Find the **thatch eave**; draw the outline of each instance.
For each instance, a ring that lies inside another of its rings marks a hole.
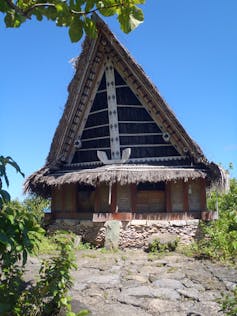
[[[186,181],[201,178],[206,178],[206,174],[204,170],[189,168],[175,168],[145,165],[111,165],[107,166],[104,166],[92,169],[74,170],[66,170],[50,171],[50,169],[46,167],[41,169],[30,176],[25,183],[25,191],[32,192],[45,196],[49,196],[52,188],[55,187],[59,187],[63,185],[77,183],[94,186],[100,183],[104,183],[108,184],[117,183],[124,185],[133,183],[136,184],[143,182],[147,182],[154,183],[164,181],[164,182],[181,180]]]

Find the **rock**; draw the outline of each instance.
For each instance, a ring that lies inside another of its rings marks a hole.
[[[201,295],[199,291],[198,290],[189,288],[188,290],[186,289],[179,289],[177,290],[179,294],[180,294],[186,298],[188,298],[192,299],[196,301],[200,301],[201,299]]]
[[[140,307],[146,309],[148,308],[148,305],[149,299],[141,297],[127,296],[129,295],[124,294],[120,294],[117,298],[117,300],[121,303],[129,305],[132,305],[136,307]]]
[[[163,315],[169,313],[171,313],[171,315],[178,315],[177,312],[178,312],[180,307],[180,303],[178,302],[160,299],[156,299],[158,298],[151,300],[148,306],[148,311],[152,313],[154,315]],[[184,315],[183,313],[182,316]]]
[[[144,276],[141,276],[136,274],[134,275],[127,275],[125,278],[128,280],[132,280],[136,281],[140,283],[144,283],[148,282],[148,278]]]
[[[124,316],[128,315],[135,316],[151,316],[151,314],[150,314],[145,311],[140,309],[140,308],[125,304],[117,303],[110,304],[112,303],[104,305],[101,309],[99,306],[98,306],[96,310],[92,312],[91,316]]]
[[[119,221],[111,220],[113,221],[107,221],[105,225],[106,230],[105,231],[105,241],[104,245],[106,249],[110,250],[114,249],[118,249],[119,243],[120,230],[121,226],[121,222]]]
[[[225,316],[220,310],[220,306],[216,301],[217,297],[221,297],[221,293],[226,294],[228,288],[230,289],[235,286],[237,270],[233,268],[214,264],[207,260],[203,261],[193,259],[174,252],[168,255],[157,256],[151,261],[149,255],[143,251],[139,250],[126,250],[126,252],[105,252],[103,253],[98,250],[85,250],[76,252],[78,270],[72,271],[73,285],[68,294],[73,298],[73,311],[78,312],[82,309],[87,309],[91,311],[91,316],[160,316]],[[37,258],[29,258],[26,269],[25,278],[32,277],[38,273],[40,260]],[[65,313],[60,315],[65,316]]]
[[[112,274],[108,275],[92,276],[88,282],[86,283],[91,283],[102,284],[106,285],[106,288],[115,287],[113,286],[118,285],[120,280],[119,275],[115,274]]]
[[[212,316],[217,316],[224,315],[220,310],[220,306],[215,302],[201,302],[199,303],[197,302],[195,303],[187,309],[187,313],[184,315],[201,316],[207,316],[205,315]]]
[[[172,234],[168,233],[162,233],[164,234],[157,233],[159,234],[153,234],[148,240],[148,245],[149,245],[155,240],[160,240],[158,241],[162,244],[166,244],[175,242],[177,238],[177,235]]]
[[[178,289],[182,289],[184,288],[183,284],[179,281],[172,279],[159,279],[155,281],[154,281],[152,285],[159,288]]]
[[[158,289],[154,289],[153,294],[155,297],[168,300],[175,301],[180,299],[180,295],[179,294],[176,290],[168,288],[160,288]]]
[[[133,287],[122,290],[122,294],[127,296],[131,296],[147,298],[151,298],[155,297],[154,290],[151,288],[147,286],[136,286],[138,287]]]

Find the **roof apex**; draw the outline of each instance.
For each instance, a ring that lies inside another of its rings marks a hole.
[[[96,22],[98,30],[98,35],[96,39],[91,39],[86,37],[82,45],[82,51],[75,64],[76,70],[74,77],[68,87],[69,95],[64,111],[54,135],[49,154],[47,158],[46,165],[54,165],[60,161],[67,161],[68,153],[70,150],[70,141],[72,144],[73,132],[71,127],[76,116],[80,111],[83,101],[86,108],[88,100],[83,93],[87,84],[88,78],[96,78],[97,74],[100,70],[103,60],[103,48],[105,52],[112,51],[121,64],[123,69],[125,69],[132,74],[132,81],[136,80],[143,89],[141,98],[146,98],[146,100],[151,106],[150,111],[162,113],[162,119],[166,127],[174,136],[174,140],[184,153],[188,155],[197,162],[208,164],[208,162],[199,146],[193,141],[179,122],[170,108],[161,96],[158,90],[145,73],[141,66],[137,64],[128,51],[118,40],[103,20],[96,14],[92,15]]]

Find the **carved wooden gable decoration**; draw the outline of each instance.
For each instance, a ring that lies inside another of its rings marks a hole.
[[[47,160],[49,165],[61,162],[71,167],[81,169],[95,167],[111,163],[122,163],[164,165],[171,166],[189,166],[195,164],[205,163],[206,159],[200,149],[187,134],[161,96],[156,88],[147,77],[141,68],[132,58],[127,51],[119,42],[103,22],[99,21],[99,34],[96,40],[86,39],[81,54],[76,63],[76,73],[69,87],[69,98],[52,143],[50,152]]]

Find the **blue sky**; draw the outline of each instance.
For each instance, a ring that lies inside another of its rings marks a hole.
[[[136,30],[128,35],[122,34],[115,18],[105,19],[121,43],[125,46],[155,84],[189,134],[201,147],[208,159],[227,167],[230,161],[236,166],[231,175],[237,177],[237,0],[148,0],[144,6],[145,22]],[[18,29],[6,29],[3,24],[1,15],[0,30],[1,49],[0,54],[0,95],[1,123],[0,154],[13,156],[27,177],[43,166],[48,153],[53,135],[63,111],[67,96],[67,87],[74,74],[73,68],[69,61],[80,53],[82,43],[72,44],[69,39],[67,29],[55,27],[53,23],[30,21]],[[8,167],[10,182],[9,190],[13,198],[23,199],[22,188],[24,179]]]

